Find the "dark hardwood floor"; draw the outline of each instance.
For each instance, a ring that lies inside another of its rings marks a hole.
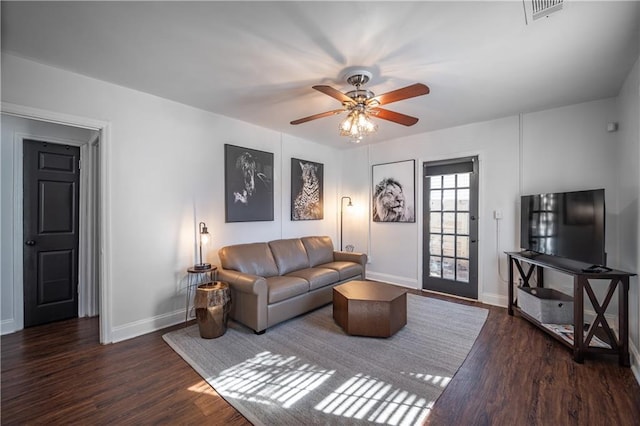
[[[1,424],[197,424],[249,425],[247,420],[215,393],[161,338],[165,330],[111,345],[99,345],[98,340],[98,319],[70,320],[29,329],[1,337]],[[573,363],[569,350],[519,317],[509,317],[503,308],[487,306],[489,317],[469,356],[436,403],[427,422],[433,425],[636,425],[640,418],[640,389],[630,369],[619,367],[615,357],[587,358],[584,364]]]

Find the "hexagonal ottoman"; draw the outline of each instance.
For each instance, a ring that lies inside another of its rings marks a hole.
[[[390,337],[407,324],[406,307],[406,290],[398,286],[370,281],[351,281],[333,288],[333,317],[337,324],[349,335],[376,337]]]

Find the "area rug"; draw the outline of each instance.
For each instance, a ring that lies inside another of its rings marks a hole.
[[[217,339],[201,339],[197,325],[164,334],[163,339],[212,386],[222,397],[256,425],[363,424],[419,424],[425,420],[437,399],[466,358],[488,315],[486,309],[407,294],[407,325],[390,338],[373,338],[349,336],[334,322],[330,305],[270,328],[261,336],[241,325],[230,321],[227,333]]]

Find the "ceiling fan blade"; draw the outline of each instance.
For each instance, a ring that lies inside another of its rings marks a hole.
[[[428,94],[431,90],[425,84],[418,83],[399,89],[376,96],[366,102],[369,104],[377,101],[378,105],[383,105],[398,101]]]
[[[345,94],[330,86],[322,85],[318,85],[311,87],[314,89],[319,91],[340,101],[341,102],[346,103],[344,102],[351,104],[356,102],[353,99],[345,95]]]
[[[290,122],[291,125],[295,125],[303,123],[317,119],[330,116],[332,115],[336,115],[341,113],[345,110],[343,109],[338,109],[330,111],[329,111],[302,118],[295,120]]]
[[[418,118],[412,117],[407,115],[384,109],[380,108],[373,108],[369,111],[371,111],[373,116],[379,118],[390,121],[407,126],[412,126],[418,122]]]

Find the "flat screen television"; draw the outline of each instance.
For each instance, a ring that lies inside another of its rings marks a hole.
[[[524,250],[561,257],[596,265],[606,265],[605,242],[605,199],[604,188],[595,190],[527,195],[521,197],[521,245]]]

